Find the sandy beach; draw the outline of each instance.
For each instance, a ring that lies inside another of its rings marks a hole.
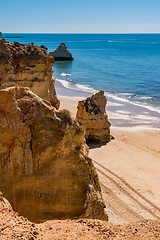
[[[89,155],[93,160],[99,176],[104,200],[106,205],[106,210],[109,217],[109,221],[112,223],[121,224],[146,219],[151,219],[160,220],[160,187],[159,189],[160,176],[159,172],[160,166],[160,129],[156,128],[152,128],[148,121],[153,119],[147,119],[147,123],[145,126],[145,114],[137,114],[137,116],[133,113],[135,119],[137,119],[137,124],[132,122],[132,126],[130,126],[126,118],[129,108],[126,113],[118,108],[118,102],[108,102],[109,109],[107,112],[112,125],[111,129],[111,133],[114,138],[112,141],[107,144],[91,144],[90,146]],[[76,115],[77,101],[84,99],[84,96],[64,96],[60,95],[58,90],[58,97],[61,103],[61,109],[69,109],[74,118]],[[121,127],[116,127],[116,118],[123,123]],[[112,112],[112,107],[116,107],[118,113]],[[123,105],[120,102],[119,106]],[[156,120],[158,124],[158,118]]]

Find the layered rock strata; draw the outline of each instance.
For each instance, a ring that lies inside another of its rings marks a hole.
[[[44,99],[49,100],[54,107],[58,110],[60,102],[57,98],[55,89],[54,84],[55,80],[52,75],[53,73],[52,67],[54,63],[54,58],[47,52],[47,48],[43,45],[39,47],[33,44],[21,44],[17,42],[12,43],[6,42],[6,39],[1,39],[0,42],[0,89],[2,89],[13,86],[18,86],[29,87],[34,93],[38,95]]]
[[[85,131],[85,134],[86,140],[90,141],[105,142],[110,141],[111,137],[110,132],[110,127],[111,125],[109,121],[108,122],[108,117],[105,110],[106,105],[107,101],[106,97],[104,95],[104,91],[100,90],[102,91],[100,91],[94,95],[93,95],[85,100],[81,101],[78,102],[77,113],[76,118],[80,125],[82,125]]]
[[[51,52],[50,51],[50,55],[52,55],[54,57],[55,61],[69,61],[73,60],[72,54],[70,52],[67,48],[65,44],[65,43],[62,42],[57,48],[55,51]]]
[[[87,157],[88,152],[88,148],[85,142],[84,131],[77,122],[72,120],[68,111],[64,110],[57,112],[53,106],[49,102],[38,97],[27,88],[19,87],[12,87],[0,91],[0,185],[0,189],[16,211],[20,214],[33,220],[59,219],[83,217],[96,218],[107,218],[104,211],[105,207],[101,195],[101,191],[97,174],[94,167],[91,159]]]

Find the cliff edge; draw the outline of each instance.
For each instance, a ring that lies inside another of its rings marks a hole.
[[[21,44],[17,42],[11,43],[7,42],[3,37],[0,41],[0,89],[2,89],[13,86],[19,86],[28,87],[36,94],[46,100],[50,101],[53,106],[58,110],[60,103],[57,98],[55,89],[54,84],[55,80],[52,75],[53,73],[52,67],[55,61],[53,57],[47,52],[47,48],[43,45],[39,47],[39,46],[32,44],[34,43],[28,44]]]

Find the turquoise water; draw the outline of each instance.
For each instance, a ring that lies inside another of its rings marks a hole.
[[[43,44],[48,47],[48,51],[53,51],[61,42],[65,42],[67,47],[71,52],[74,58],[74,62],[56,62],[53,67],[54,71],[54,75],[59,82],[68,88],[76,89],[80,91],[91,91],[103,89],[108,96],[117,97],[138,104],[149,106],[160,110],[160,34],[17,34],[3,34],[3,36],[8,36],[17,35],[23,37],[15,39],[10,38],[6,39],[11,42],[16,41],[24,43],[34,42],[35,44],[39,45]]]

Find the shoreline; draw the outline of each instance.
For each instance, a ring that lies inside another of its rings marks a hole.
[[[138,105],[139,104],[132,103],[127,100],[120,100],[119,98],[107,97],[107,103],[106,110],[108,117],[112,127],[128,128],[153,129],[160,129],[160,113],[155,110],[152,110],[147,107]],[[59,96],[63,99],[64,97],[68,98],[68,101],[73,100],[73,98],[75,98],[77,102],[91,96],[93,93],[88,91],[88,92],[78,90],[69,88],[64,86],[63,85],[62,83],[56,80],[55,83],[56,91],[58,96]]]
[[[89,144],[89,157],[91,157],[98,173],[102,191],[102,195],[106,206],[106,211],[109,217],[109,222],[116,224],[122,224],[145,219],[149,219],[160,220],[160,190],[158,186],[160,179],[159,171],[160,167],[160,150],[159,146],[160,138],[160,128],[156,128],[146,124],[134,126],[126,126],[127,120],[122,118],[123,114],[119,112],[119,113],[112,112],[112,109],[121,107],[121,103],[109,102],[108,100],[107,113],[111,122],[111,135],[115,138],[108,143],[102,144]],[[82,100],[89,96],[87,92],[85,97],[81,92],[76,95],[77,91],[67,90],[59,87],[56,91],[61,104],[60,109],[68,109],[74,118],[76,115],[78,101]],[[112,121],[118,115],[118,121],[123,122],[122,126],[115,126]],[[73,96],[69,96],[69,94],[73,94]],[[111,108],[108,110],[108,105]]]

